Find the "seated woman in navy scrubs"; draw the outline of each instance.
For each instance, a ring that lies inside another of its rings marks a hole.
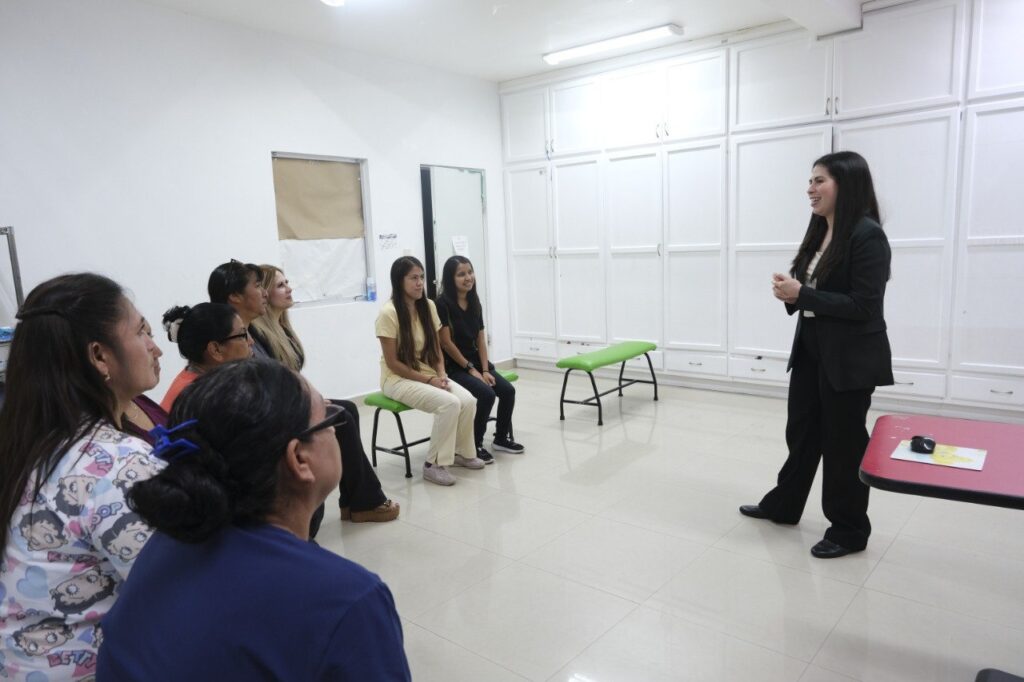
[[[157,441],[157,449],[170,463],[149,485],[136,484],[128,502],[156,531],[137,559],[115,605],[103,620],[103,639],[97,671],[99,680],[117,680],[410,680],[401,627],[390,590],[378,577],[358,565],[307,541],[311,514],[338,484],[342,464],[334,428],[347,414],[331,405],[296,373],[277,362],[255,359],[226,364],[199,377],[175,401],[166,435]]]
[[[515,387],[496,371],[493,364],[489,362],[486,333],[484,329],[482,306],[476,289],[475,271],[468,258],[456,255],[446,260],[442,272],[442,284],[436,303],[441,324],[440,337],[448,377],[469,391],[476,399],[476,414],[474,422],[474,434],[478,457],[488,465],[494,462],[493,456],[484,448],[483,441],[487,423],[496,398],[498,402],[496,427],[492,446],[494,450],[521,455],[526,448],[512,439],[512,417],[515,401]]]

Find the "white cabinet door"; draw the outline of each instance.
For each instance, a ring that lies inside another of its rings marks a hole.
[[[663,240],[662,160],[661,153],[652,152],[611,158],[607,164],[605,191],[605,209],[608,228],[609,278],[608,303],[610,341],[647,340],[660,344],[663,313],[663,288],[661,248]]]
[[[597,254],[601,246],[601,237],[599,219],[600,200],[599,187],[599,167],[595,158],[576,161],[563,161],[552,165],[554,232],[554,244],[560,252],[585,249]]]
[[[663,132],[668,139],[683,139],[726,134],[728,74],[726,68],[726,51],[716,51],[669,62],[665,67],[664,127]]]
[[[958,110],[950,110],[873,119],[868,121],[838,125],[835,131],[835,149],[840,150],[853,150],[863,155],[869,164],[885,230],[891,241],[916,240],[934,240],[936,246],[942,247],[953,238],[959,119]]]
[[[604,141],[606,148],[617,148],[658,142],[661,138],[661,130],[665,81],[665,70],[659,65],[641,67],[605,75],[602,86]]]
[[[970,62],[969,97],[999,95],[1024,91],[1024,3],[1019,0],[975,0],[971,57]]]
[[[732,352],[781,358],[787,358],[791,349],[796,318],[788,315],[783,304],[772,296],[771,279],[774,272],[788,272],[796,250],[795,246],[791,249],[777,249],[734,253],[731,264],[730,289],[729,345]]]
[[[506,171],[506,188],[511,249],[513,253],[529,252],[534,254],[548,251],[551,245],[548,215],[548,201],[549,183],[547,166],[533,166]]]
[[[528,337],[555,338],[555,307],[554,296],[555,288],[553,260],[547,253],[539,255],[512,255],[512,264],[514,287],[514,335]]]
[[[947,312],[951,295],[951,284],[946,255],[941,247],[897,247],[892,250],[892,276],[887,286],[884,304],[885,317],[895,366],[937,368],[946,366],[948,329]]]
[[[556,257],[558,304],[558,338],[562,340],[603,342],[605,338],[606,322],[605,312],[606,308],[604,279],[602,275],[601,258],[600,254],[560,254]]]
[[[726,204],[726,149],[724,139],[711,142],[672,148],[666,151],[666,200],[667,218],[665,342],[667,347],[725,350],[726,278],[724,239]]]
[[[770,244],[792,245],[794,253],[807,228],[810,212],[806,189],[813,162],[831,149],[831,126],[822,126],[783,132],[765,133],[730,137],[730,216],[732,243],[737,247]]]
[[[957,102],[962,88],[962,63],[963,5],[961,0],[941,0],[914,4],[865,14],[862,30],[842,35],[835,39],[836,65],[833,110],[838,117],[853,117],[903,109],[916,108]]]
[[[953,362],[954,368],[1024,375],[1024,220],[1014,195],[1024,171],[1024,102],[1016,100],[971,107],[967,111],[965,158],[961,195],[957,288],[954,310]]]
[[[830,109],[832,62],[832,41],[816,41],[802,32],[800,34],[742,44],[733,48],[730,59],[731,129],[735,131],[825,120],[829,117]]]
[[[547,88],[540,88],[502,95],[502,110],[505,156],[506,161],[511,162],[544,158],[547,150],[548,133],[547,126],[548,96]]]
[[[597,79],[583,79],[555,85],[550,88],[551,116],[550,134],[552,154],[574,153],[598,150],[601,146],[601,102],[599,85]]]

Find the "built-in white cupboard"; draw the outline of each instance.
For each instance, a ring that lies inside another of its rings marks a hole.
[[[879,390],[879,395],[981,408],[1024,408],[1024,221],[1015,207],[1016,181],[1024,171],[1024,4],[1014,0],[919,0],[865,13],[862,29],[821,39],[796,31],[721,46],[598,74],[506,90],[502,95],[507,165],[506,183],[516,357],[548,359],[630,338],[658,343],[657,370],[747,386],[784,384],[795,321],[770,294],[771,273],[788,270],[810,217],[805,188],[813,159],[832,150],[860,151],[870,163],[893,256],[885,306],[897,384]],[[509,133],[532,128],[534,145],[515,144]],[[570,120],[585,121],[584,131],[569,136],[564,126]]]

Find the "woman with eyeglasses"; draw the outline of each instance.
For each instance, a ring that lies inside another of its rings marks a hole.
[[[7,368],[6,396],[0,412],[0,547],[3,559],[0,578],[0,679],[91,680],[101,639],[101,623],[114,602],[151,530],[125,503],[126,491],[163,467],[146,443],[124,432],[124,416],[132,399],[158,384],[161,352],[151,337],[148,324],[116,282],[94,273],[62,275],[35,286],[19,310]]]
[[[134,488],[129,503],[156,531],[136,562],[131,579],[104,623],[104,640],[96,673],[99,680],[247,679],[344,680],[411,680],[404,651],[402,629],[391,593],[380,578],[352,562],[307,541],[311,515],[337,485],[342,471],[334,430],[347,413],[328,402],[298,374],[278,362],[259,360],[224,365],[200,377],[180,394],[172,409],[168,432],[156,450],[170,463],[160,475]]]
[[[184,388],[205,372],[229,361],[253,357],[253,341],[241,318],[231,305],[214,303],[200,303],[194,306],[176,306],[166,311],[163,317],[163,325],[170,341],[177,344],[180,354],[189,362],[176,377],[160,404],[164,410],[170,412],[177,397]]]
[[[332,403],[341,407],[347,412],[349,418],[344,426],[336,429],[343,463],[343,473],[339,487],[340,519],[355,522],[387,522],[396,519],[400,512],[400,505],[387,497],[364,451],[359,430],[359,412],[355,403],[345,400],[331,399]],[[291,287],[283,271],[274,265],[259,265],[262,272],[262,285],[268,295],[267,313],[251,322],[250,330],[254,337],[268,349],[270,356],[297,372],[301,371],[305,363],[304,349],[290,322],[288,311],[294,304]],[[322,508],[314,515],[311,537],[316,535],[324,514]]]

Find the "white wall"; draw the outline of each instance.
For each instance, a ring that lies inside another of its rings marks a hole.
[[[421,163],[484,168],[487,176],[490,281],[495,360],[511,357],[501,171],[499,104],[496,84],[232,26],[128,0],[5,0],[0,5],[0,225],[15,225],[25,290],[60,272],[88,269],[104,272],[131,289],[142,313],[155,322],[170,304],[206,301],[206,279],[214,266],[231,258],[256,262],[278,262],[270,152],[279,151],[368,158],[371,208],[374,233],[399,233],[398,249],[374,253],[379,301],[390,295],[388,273],[391,261],[406,249],[423,258],[419,168]],[[309,353],[306,374],[325,395],[341,397],[376,390],[380,349],[372,332],[378,304],[360,302],[297,310],[292,317]],[[151,393],[158,398],[183,364],[173,344],[158,334],[165,356],[161,386]]]

